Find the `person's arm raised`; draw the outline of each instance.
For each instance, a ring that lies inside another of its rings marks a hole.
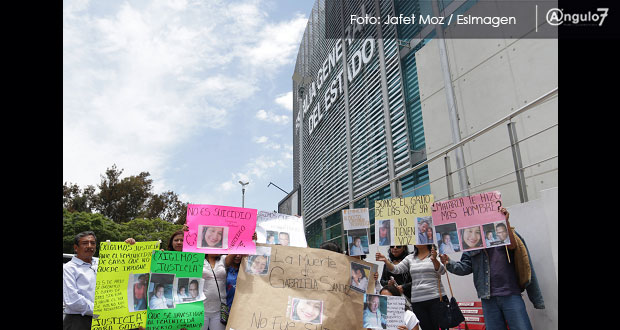
[[[377,252],[375,258],[376,261],[383,261],[390,272],[393,272],[395,268],[395,266],[389,259],[379,252]]]

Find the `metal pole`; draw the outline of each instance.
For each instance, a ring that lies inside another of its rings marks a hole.
[[[347,69],[348,45],[345,38],[345,28],[343,23],[340,41],[342,48],[342,65],[343,77],[342,75],[343,87],[344,113],[345,117],[345,136],[347,160],[347,180],[348,196],[349,208],[353,208],[353,181],[352,166],[351,135],[350,112],[348,84],[348,71]],[[346,22],[344,15],[344,1],[341,2],[340,15],[342,22]]]
[[[453,199],[454,195],[453,182],[452,183],[451,171],[451,167],[450,160],[449,156],[446,155],[444,158],[446,177],[448,193],[448,197],[449,199]]]
[[[240,180],[241,181],[237,181],[242,185],[242,209],[244,206],[244,200],[245,186],[249,184],[249,182],[245,182],[244,184],[244,182]]]
[[[447,101],[453,144],[459,143],[461,139],[458,121],[459,120],[456,105],[453,88],[452,87],[451,77],[445,42],[443,35],[443,29],[441,25],[437,24],[435,28],[439,50],[444,83],[444,88]],[[468,196],[469,192],[467,175],[465,167],[464,155],[461,145],[455,149],[455,158],[458,170],[458,174],[461,194],[461,196]],[[432,1],[433,12],[435,16],[439,16],[439,8],[436,0]]]
[[[273,185],[282,191],[286,194],[288,195],[289,193],[284,190],[275,184],[271,182],[270,182],[268,186],[269,187],[271,185]]]
[[[392,130],[389,103],[389,97],[387,85],[386,60],[384,50],[384,45],[382,33],[382,28],[381,24],[376,25],[377,36],[376,40],[379,60],[379,64],[381,83],[382,104],[383,110],[385,135],[388,173],[390,188],[390,196],[395,196],[398,194],[395,182],[394,183],[395,175],[395,168],[393,150]],[[381,9],[379,0],[374,0],[375,13],[381,13]]]
[[[521,203],[528,202],[527,190],[522,162],[516,131],[515,123],[510,121],[507,125],[511,146],[516,176],[520,199]]]

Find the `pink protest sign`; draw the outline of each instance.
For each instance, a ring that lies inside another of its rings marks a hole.
[[[493,191],[446,201],[436,201],[432,207],[432,219],[438,244],[439,252],[444,254],[485,248],[510,244],[505,217],[500,211],[502,204],[500,191]]]
[[[257,219],[257,210],[253,209],[225,206],[211,205],[189,204],[187,208],[187,225],[190,229],[185,234],[183,245],[183,252],[196,252],[208,254],[225,254],[229,253],[242,254],[255,254],[256,250],[255,244],[252,240],[253,233],[255,232]]]

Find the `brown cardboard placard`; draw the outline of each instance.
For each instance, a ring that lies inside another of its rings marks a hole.
[[[364,293],[351,289],[351,262],[368,266],[372,270],[368,277],[367,293],[375,293],[373,272],[378,269],[374,264],[328,250],[275,245],[270,245],[271,249],[267,275],[253,275],[245,271],[247,256],[242,260],[238,274],[235,295],[226,329],[234,330],[247,329],[310,329],[315,330],[362,329],[362,312],[364,304]]]

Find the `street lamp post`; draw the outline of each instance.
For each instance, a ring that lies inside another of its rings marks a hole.
[[[242,209],[244,206],[244,200],[245,186],[249,184],[249,182],[245,182],[245,183],[241,181],[238,182],[242,185]]]

